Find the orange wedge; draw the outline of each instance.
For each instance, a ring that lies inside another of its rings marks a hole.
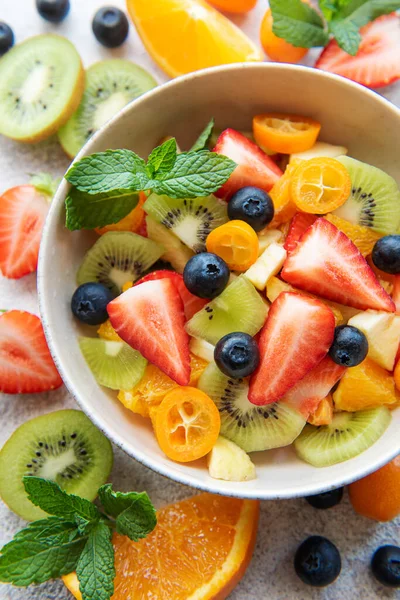
[[[113,538],[116,571],[115,588],[112,600],[126,600],[130,598],[137,600],[159,599],[178,600],[225,600],[244,574],[251,558],[255,543],[258,521],[259,505],[258,501],[242,500],[207,494],[202,494],[166,507],[157,513],[158,523],[155,529],[147,538],[136,543],[116,533]],[[82,600],[76,575],[72,574],[63,577],[64,583],[77,600]]]
[[[231,63],[262,60],[261,52],[243,32],[224,16],[203,0],[127,0],[128,11],[147,50],[153,59],[169,76],[174,77],[204,68]]]

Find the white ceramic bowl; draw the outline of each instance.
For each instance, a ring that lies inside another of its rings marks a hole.
[[[320,71],[304,67],[266,63],[254,63],[214,68],[182,77],[149,92],[129,105],[92,137],[78,157],[112,148],[129,148],[145,157],[164,135],[175,135],[182,147],[188,147],[213,115],[218,126],[251,129],[252,115],[272,110],[312,116],[322,123],[321,138],[326,141],[347,146],[351,155],[384,169],[400,181],[398,142],[400,127],[400,111],[380,96],[349,81]],[[392,423],[384,435],[370,449],[353,459],[327,468],[317,469],[299,460],[291,448],[252,454],[259,476],[253,481],[242,483],[224,482],[210,478],[204,460],[189,464],[179,464],[168,459],[159,449],[149,422],[125,409],[113,393],[97,385],[79,350],[78,335],[83,331],[73,319],[70,309],[70,300],[75,287],[75,275],[84,253],[93,243],[96,235],[86,232],[69,232],[64,226],[64,200],[69,186],[65,179],[60,186],[51,207],[44,231],[40,255],[38,280],[41,314],[51,352],[66,386],[85,412],[104,433],[131,456],[159,473],[179,482],[212,492],[241,497],[265,499],[294,497],[316,493],[348,483],[380,467],[400,452],[400,409],[393,411]]]

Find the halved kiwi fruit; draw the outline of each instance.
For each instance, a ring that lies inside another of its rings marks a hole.
[[[60,142],[64,150],[71,158],[75,156],[95,131],[99,129],[125,106],[137,97],[155,87],[157,83],[149,73],[137,65],[127,60],[119,59],[112,59],[99,62],[91,66],[86,72],[86,83],[81,103],[76,111],[69,120],[58,132]]]
[[[85,76],[80,57],[72,43],[63,37],[55,35],[40,35],[29,39],[11,49],[0,61],[0,133],[15,140],[29,142],[37,142],[55,133],[69,118],[78,106],[83,93]]]
[[[224,375],[218,368],[215,363],[210,363],[201,376],[198,385],[215,403],[220,413],[221,423],[220,433],[235,443],[247,452],[259,451],[286,446],[292,443],[301,432],[306,421],[302,415],[286,404],[278,402],[264,406],[257,406],[248,401],[248,392],[249,386],[248,379],[232,379]]]
[[[194,255],[193,251],[181,242],[179,238],[172,233],[167,228],[156,221],[149,216],[146,216],[146,220],[147,234],[148,238],[161,245],[164,249],[162,259],[170,263],[177,272],[182,274],[185,266],[189,259]]]
[[[31,503],[26,494],[22,480],[23,476],[38,476],[55,481],[64,490],[90,500],[94,499],[97,495],[98,488],[106,482],[112,468],[113,454],[111,445],[107,438],[97,429],[83,412],[75,410],[61,410],[32,419],[24,423],[11,436],[0,451],[0,496],[12,511],[28,521],[47,517],[46,513]]]

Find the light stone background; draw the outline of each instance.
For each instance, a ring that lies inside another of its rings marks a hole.
[[[390,591],[377,584],[369,573],[369,560],[375,548],[386,543],[399,543],[399,520],[390,524],[379,524],[355,515],[346,496],[341,505],[328,511],[316,511],[303,500],[263,502],[256,550],[251,564],[243,580],[229,597],[233,600],[354,600],[371,600],[400,598],[400,592]],[[107,3],[107,0],[71,0],[72,10],[65,22],[56,26],[42,20],[36,12],[33,0],[0,0],[0,19],[9,23],[15,32],[17,43],[35,34],[55,31],[70,38],[76,45],[86,67],[96,61],[112,57],[126,57],[151,70],[160,84],[168,78],[158,69],[144,49],[133,27],[128,40],[122,48],[111,51],[98,44],[91,31],[91,18],[97,8]],[[34,146],[24,145],[0,138],[0,192],[12,186],[26,182],[29,173],[45,170],[59,176],[63,174],[69,162],[55,139]],[[335,543],[340,550],[343,564],[340,578],[331,586],[323,590],[312,589],[302,584],[295,574],[292,566],[294,552],[301,541],[311,534],[325,535]],[[111,478],[117,490],[146,490],[158,507],[192,494],[190,489],[166,480],[115,449],[115,464]],[[52,393],[17,397],[3,394],[0,400],[0,447],[15,429],[29,418],[62,408],[75,406],[65,387]],[[35,274],[18,281],[8,281],[0,276],[0,308],[18,308],[37,312]],[[71,597],[59,580],[33,588],[23,589],[0,586],[0,599],[5,600],[63,600]],[[25,524],[0,502],[0,546],[5,543]],[[249,15],[235,18],[245,31],[257,39],[260,20],[266,9],[267,0],[259,0],[257,6]],[[383,90],[385,96],[400,105],[400,84]],[[124,8],[124,0],[110,0],[110,3]],[[307,59],[312,64],[312,55]]]

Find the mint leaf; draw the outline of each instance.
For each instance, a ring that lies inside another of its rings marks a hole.
[[[329,40],[328,34],[324,27],[324,23],[318,12],[300,0],[270,0],[269,4],[272,12],[273,20],[273,32],[279,37],[284,39],[288,42],[297,47],[302,47],[309,48],[317,46],[325,46]]]
[[[80,586],[80,591],[84,600],[110,600],[114,590],[115,567],[114,566],[114,551],[111,540],[111,532],[108,526],[104,522],[100,521],[94,527],[90,533],[76,567],[76,571]]]
[[[208,123],[191,148],[191,152],[200,150],[207,149],[208,144],[212,135],[215,123],[214,118],[212,118],[209,123]]]
[[[340,47],[347,53],[353,56],[357,54],[361,40],[361,36],[359,32],[359,27],[351,21],[340,21],[332,20],[329,25],[329,29]]]
[[[138,193],[130,190],[124,190],[118,189],[111,191],[93,195],[72,188],[65,200],[66,210],[66,226],[69,230],[86,229],[91,229],[118,222],[132,211],[138,203],[139,197]]]
[[[84,158],[73,164],[65,176],[66,179],[79,190],[92,194],[108,192],[118,189],[137,191],[145,189],[148,179],[145,161],[133,152],[125,149],[119,150],[109,150],[100,153],[96,153]]]
[[[175,163],[177,155],[177,144],[175,138],[171,138],[153,150],[148,158],[147,167],[147,171],[150,178],[157,177],[170,171]]]

